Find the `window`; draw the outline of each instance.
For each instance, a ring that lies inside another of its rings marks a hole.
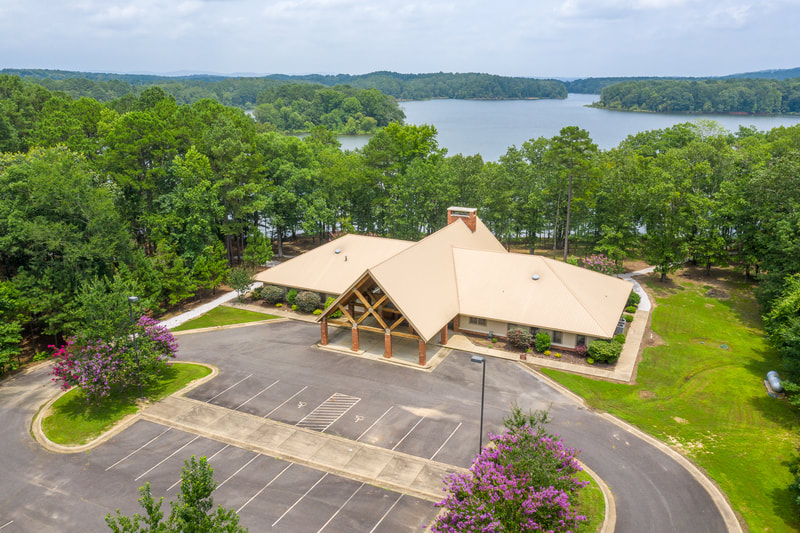
[[[475,325],[485,326],[488,324],[487,323],[486,319],[479,318],[475,317],[469,317],[469,323]]]
[[[534,327],[530,327],[530,333],[535,337],[539,332],[539,328]]]
[[[561,344],[562,342],[562,332],[560,331],[555,331],[554,329],[552,336],[551,342],[554,344]]]
[[[579,345],[586,345],[586,336],[582,335],[577,335],[576,340],[576,346]]]

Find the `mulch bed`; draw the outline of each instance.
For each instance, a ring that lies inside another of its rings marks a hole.
[[[525,354],[529,362],[533,360],[540,359],[549,360],[584,366],[612,370],[614,369],[616,363],[609,364],[596,362],[590,365],[586,362],[586,358],[570,351],[551,348],[551,355],[547,356],[532,350],[528,353],[512,345],[507,341],[500,339],[493,343],[489,340],[487,336],[480,336],[469,334],[464,334],[473,344],[483,347],[487,347],[504,351],[518,356]],[[563,354],[559,359],[554,356],[555,352]]]

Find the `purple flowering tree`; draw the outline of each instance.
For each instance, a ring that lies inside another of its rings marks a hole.
[[[445,482],[449,495],[436,506],[446,509],[429,528],[436,533],[539,531],[557,533],[574,531],[586,518],[578,513],[576,506],[578,491],[587,484],[577,479],[576,474],[582,469],[575,458],[576,450],[567,447],[557,436],[550,435],[538,428],[525,425],[501,435],[490,435],[493,443],[483,448],[467,473],[451,475]]]
[[[75,386],[81,389],[90,403],[100,403],[104,398],[138,384],[136,358],[138,354],[142,383],[145,387],[155,381],[177,352],[177,342],[169,330],[152,319],[142,315],[135,327],[138,349],[134,351],[132,337],[119,339],[114,342],[87,338],[81,335],[69,338],[65,345],[59,347],[51,346],[54,351],[53,355],[57,360],[51,372],[52,380],[60,385],[63,391]]]

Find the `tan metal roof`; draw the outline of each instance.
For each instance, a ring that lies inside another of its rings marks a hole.
[[[612,336],[632,286],[623,280],[539,256],[454,249],[453,253],[456,272],[461,314],[518,324],[607,338]]]
[[[474,234],[461,219],[447,226],[368,270],[372,276],[424,340],[428,342],[450,320],[459,314],[459,298],[452,250],[456,248],[505,253],[505,248],[478,218]]]
[[[290,287],[333,294],[339,294],[343,292],[370,267],[415,244],[414,242],[376,237],[348,234],[256,275],[255,279],[266,284]]]

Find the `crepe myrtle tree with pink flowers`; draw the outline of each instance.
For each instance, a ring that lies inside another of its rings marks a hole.
[[[132,386],[138,385],[139,376],[137,372],[136,358],[138,354],[142,385],[145,387],[153,383],[176,355],[177,351],[177,342],[172,334],[165,326],[146,316],[141,316],[134,327],[137,340],[137,349],[135,353],[131,336],[107,340],[89,338],[82,334],[68,338],[64,346],[50,346],[54,351],[53,355],[57,360],[51,372],[52,380],[60,385],[63,391],[74,386],[80,388],[90,403],[99,403],[108,396],[119,393]]]
[[[436,506],[446,509],[429,528],[434,533],[490,532],[521,532],[534,531],[560,533],[576,531],[580,523],[588,519],[577,511],[578,492],[587,484],[576,477],[581,468],[576,459],[577,450],[565,446],[559,436],[549,434],[544,429],[548,414],[540,412],[524,415],[513,405],[514,413],[506,422],[507,431],[502,435],[490,435],[491,444],[483,448],[466,474],[452,474],[445,482],[448,496]]]

